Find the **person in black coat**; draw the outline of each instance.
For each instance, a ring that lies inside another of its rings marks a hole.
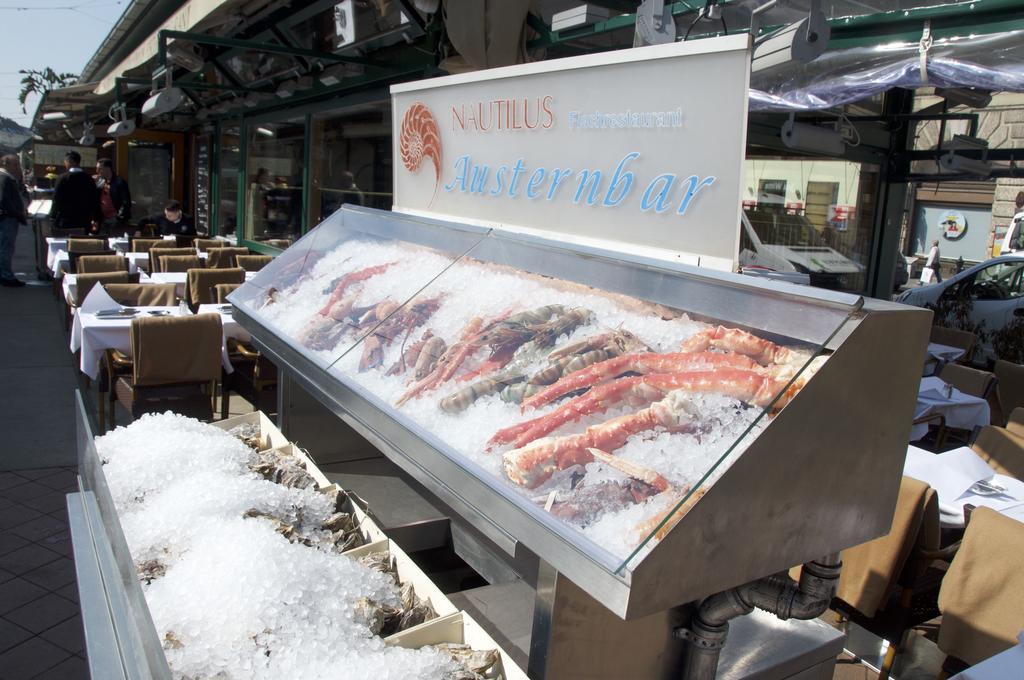
[[[16,277],[12,269],[12,259],[19,225],[27,223],[27,218],[21,181],[22,177],[19,159],[16,155],[5,155],[0,158],[0,285],[7,287],[22,287],[27,285]]]
[[[97,187],[100,193],[100,202],[102,217],[102,222],[96,225],[95,232],[107,234],[112,233],[118,234],[125,230],[131,218],[131,196],[127,182],[113,171],[113,163],[109,158],[98,159],[96,167]]]
[[[54,226],[59,229],[82,229],[87,231],[92,228],[93,222],[101,221],[100,194],[93,179],[81,169],[81,155],[74,150],[66,152],[64,164],[68,171],[56,180],[50,217]]]
[[[145,218],[140,222],[140,226],[146,224],[156,224],[157,232],[163,236],[193,236],[197,234],[192,217],[184,214],[180,202],[171,199],[165,206],[162,214]]]

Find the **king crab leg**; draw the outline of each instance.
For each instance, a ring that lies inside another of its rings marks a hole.
[[[355,272],[351,272],[342,276],[335,285],[335,288],[324,307],[319,310],[319,314],[323,316],[327,316],[332,306],[343,297],[348,287],[355,283],[366,280],[378,274],[382,273],[396,263],[386,263],[384,264],[371,266]]]
[[[655,373],[671,373],[702,368],[712,369],[718,367],[725,367],[749,370],[758,370],[758,364],[751,359],[742,355],[706,352],[690,353],[671,353],[665,354],[649,352],[616,357],[597,363],[568,375],[523,402],[522,407],[524,411],[528,408],[537,408],[569,393],[603,383],[629,372],[644,374]]]
[[[789,364],[795,359],[793,350],[739,329],[722,326],[714,326],[699,332],[684,342],[680,349],[684,352],[697,352],[713,348],[726,350],[748,356],[764,366],[775,364]]]
[[[756,406],[768,406],[785,386],[786,381],[756,372],[739,369],[721,369],[717,370],[698,370],[667,374],[653,374],[623,378],[592,388],[589,392],[566,403],[550,413],[500,430],[487,442],[492,446],[511,442],[518,448],[588,414],[603,412],[620,403],[643,405],[660,399],[668,392],[674,390],[720,394],[738,399]],[[788,397],[784,394],[776,408],[781,408]]]
[[[661,426],[672,432],[692,431],[700,415],[682,390],[668,392],[663,399],[638,412],[618,417],[588,428],[582,433],[566,436],[537,439],[522,447],[506,452],[503,457],[503,467],[508,478],[516,483],[532,489],[549,479],[556,470],[565,469],[573,465],[591,462],[594,458],[589,449],[613,451],[623,446],[632,435]]]

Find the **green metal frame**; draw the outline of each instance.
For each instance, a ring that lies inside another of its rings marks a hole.
[[[371,68],[382,68],[386,66],[374,60],[313,50],[268,42],[211,36],[199,33],[163,29],[158,33],[158,62],[162,67],[167,65],[167,39],[173,39],[214,46],[250,51],[279,54],[290,56],[303,57],[330,62],[356,64]]]

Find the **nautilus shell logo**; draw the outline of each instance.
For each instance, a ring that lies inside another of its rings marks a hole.
[[[435,197],[440,181],[442,157],[441,141],[438,125],[431,111],[421,102],[414,102],[405,113],[402,122],[399,142],[400,154],[405,168],[412,173],[418,172],[425,158],[431,158],[435,171],[435,182],[434,193]]]

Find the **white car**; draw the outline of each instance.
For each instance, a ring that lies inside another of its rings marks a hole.
[[[976,265],[942,282],[907,290],[897,297],[898,302],[932,309],[947,318],[947,325],[954,325],[953,320],[958,316],[966,318],[971,330],[978,335],[980,354],[975,354],[975,360],[989,361],[996,358],[992,345],[993,334],[1002,330],[1015,319],[1024,317],[1024,253],[1001,256]]]

